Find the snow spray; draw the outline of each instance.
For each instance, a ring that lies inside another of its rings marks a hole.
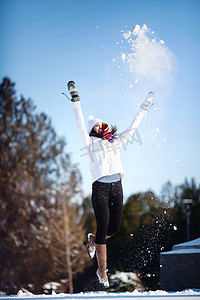
[[[152,164],[157,170],[157,156],[163,145],[167,140],[163,135],[159,125],[159,118],[162,124],[169,97],[173,81],[173,76],[175,69],[175,57],[173,53],[167,46],[163,40],[157,38],[155,32],[145,25],[141,26],[137,25],[131,30],[122,30],[122,41],[116,43],[120,48],[120,55],[112,59],[119,73],[123,94],[132,111],[138,104],[138,108],[148,92],[153,91],[155,96],[154,103],[140,127],[140,130],[144,125],[145,129],[142,133],[145,143],[143,147],[147,147],[146,162],[153,157]],[[151,262],[156,255],[159,247],[163,250],[163,230],[169,225],[170,219],[166,211],[163,207],[163,214],[156,219],[152,221],[153,232],[147,230],[142,233],[147,242],[144,247],[143,242],[138,246],[138,260],[136,258],[138,270],[148,270],[147,266],[151,265]],[[155,276],[152,274],[146,274],[147,277]],[[169,228],[172,229],[172,223]],[[136,253],[131,253],[133,255],[137,255]]]
[[[130,46],[130,50],[126,53],[122,51],[121,54],[121,61],[128,64],[129,72],[134,74],[136,78],[134,83],[137,84],[139,80],[150,79],[157,83],[162,84],[168,82],[171,72],[174,68],[174,56],[171,50],[166,46],[164,41],[162,40],[157,41],[157,39],[155,36],[155,32],[153,31],[145,25],[142,26],[142,28],[137,24],[132,31],[122,31],[123,36]]]
[[[166,101],[169,96],[172,84],[172,81],[176,63],[174,54],[167,46],[163,40],[157,38],[155,32],[145,25],[141,26],[137,25],[131,30],[121,30],[123,38],[121,43],[117,42],[121,50],[120,54],[117,58],[113,58],[113,62],[117,65],[123,84],[122,88],[127,99],[135,105],[136,104],[139,106],[146,94],[151,90],[155,93],[155,100],[151,111],[156,111],[157,117],[162,116]],[[160,148],[161,142],[166,142],[166,138],[162,136],[161,130],[157,127],[158,122],[156,122],[156,126],[152,125],[151,115],[149,114],[147,121],[149,128],[149,132],[151,136],[151,142]],[[160,105],[162,102],[162,108]]]

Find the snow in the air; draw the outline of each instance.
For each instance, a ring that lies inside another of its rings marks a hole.
[[[130,45],[130,50],[128,53],[122,52],[121,55],[121,60],[127,63],[129,67],[129,71],[135,73],[138,77],[145,76],[150,77],[160,83],[166,81],[169,74],[174,68],[174,56],[170,49],[166,46],[163,40],[157,40],[153,31],[145,25],[142,26],[136,25],[132,31],[126,31],[122,33],[123,37],[127,40]]]
[[[142,100],[149,91],[153,91],[155,95],[152,110],[157,111],[157,115],[161,113],[161,109],[158,110],[159,103],[164,101],[163,97],[167,97],[167,94],[173,82],[173,76],[176,69],[176,61],[175,56],[169,48],[164,40],[158,37],[158,34],[145,24],[143,26],[135,25],[132,30],[126,25],[124,30],[121,30],[122,36],[121,42],[116,43],[120,48],[120,55],[117,57],[113,57],[112,60],[118,70],[119,74],[123,81],[123,87],[122,89],[128,99],[139,106]],[[166,140],[159,128],[153,128],[151,117],[151,113],[148,116],[148,130],[147,135],[151,137],[151,141],[148,143],[152,143],[154,147],[160,149]]]

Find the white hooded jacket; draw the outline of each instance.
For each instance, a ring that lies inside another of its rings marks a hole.
[[[147,111],[141,108],[140,109],[136,117],[125,131],[120,134],[116,136],[112,143],[107,140],[102,139],[97,137],[90,137],[85,125],[80,101],[76,101],[78,102],[73,102],[73,109],[76,121],[83,144],[89,156],[90,160],[90,170],[92,174],[92,183],[98,179],[103,176],[112,175],[118,173],[120,173],[121,178],[123,178],[124,174],[120,158],[120,148],[126,144],[128,140],[135,132],[142,119],[146,115]]]

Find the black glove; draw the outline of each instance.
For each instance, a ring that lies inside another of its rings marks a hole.
[[[74,81],[69,81],[67,85],[70,95],[71,93],[72,98],[70,99],[73,103],[74,102],[80,101],[80,97],[78,92]]]

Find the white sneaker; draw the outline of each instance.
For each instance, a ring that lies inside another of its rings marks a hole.
[[[107,276],[106,272],[107,273],[108,270],[106,269],[107,270],[103,271],[103,273],[99,271],[99,270],[98,268],[96,274],[97,276],[100,284],[101,284],[105,287],[103,288],[108,288],[109,286],[109,282]],[[104,272],[105,274],[103,274]]]
[[[154,93],[153,92],[149,92],[144,102],[140,107],[145,110],[147,111],[154,98]]]
[[[91,233],[88,233],[88,241],[89,243],[87,247],[88,255],[91,257],[89,258],[93,258],[95,254],[96,250],[95,243],[95,235]]]

